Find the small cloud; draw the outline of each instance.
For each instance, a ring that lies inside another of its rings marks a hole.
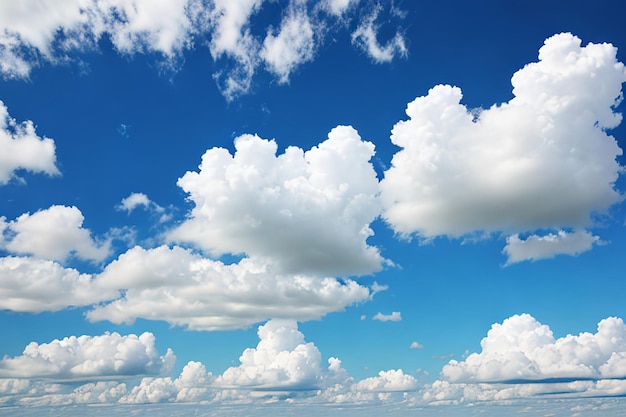
[[[361,315],[360,318],[361,321],[366,320],[367,316],[365,315]]]
[[[371,319],[385,322],[390,321],[397,322],[402,320],[400,312],[394,312],[393,311],[391,315],[385,315],[379,312]]]
[[[422,349],[424,346],[420,343],[416,341],[415,341],[411,343],[410,348],[411,349]]]
[[[564,255],[576,256],[592,249],[594,244],[601,244],[600,238],[587,231],[577,231],[569,233],[561,230],[557,234],[551,233],[544,236],[534,235],[529,236],[525,239],[521,239],[518,234],[510,236],[506,239],[507,244],[502,252],[506,254],[508,258],[506,264],[508,266],[514,263],[530,260],[533,261],[553,258],[557,255],[566,254]]]
[[[126,211],[130,214],[132,211],[141,206],[146,210],[152,210],[158,213],[163,213],[165,209],[149,199],[147,195],[143,193],[131,193],[128,197],[124,198],[116,207],[116,209],[122,211]],[[170,216],[163,214],[162,219],[168,220]]]

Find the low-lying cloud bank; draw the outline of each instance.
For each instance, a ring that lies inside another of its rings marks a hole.
[[[171,371],[175,357],[170,349],[163,355],[157,353],[153,334],[122,336],[116,333],[99,336],[74,336],[44,344],[31,343],[20,356],[0,359],[0,405],[18,405],[190,403],[262,403],[278,401],[308,404],[330,404],[399,403],[409,406],[456,404],[530,398],[581,398],[622,396],[626,394],[626,326],[621,318],[610,317],[600,322],[596,333],[584,333],[555,338],[550,328],[526,313],[511,317],[493,326],[481,343],[482,351],[470,355],[462,361],[451,360],[443,369],[438,379],[431,383],[420,383],[416,377],[400,369],[381,371],[375,376],[355,381],[341,365],[341,360],[332,356],[325,361],[315,343],[307,342],[293,320],[271,320],[258,328],[259,341],[256,347],[245,349],[239,358],[240,364],[229,368],[220,375],[213,375],[201,362],[189,361],[178,377],[163,376]],[[129,386],[127,380],[143,376],[137,385]]]

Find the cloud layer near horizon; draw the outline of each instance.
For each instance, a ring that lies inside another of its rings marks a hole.
[[[324,366],[321,353],[314,343],[307,342],[293,320],[271,320],[258,327],[259,342],[256,347],[245,349],[240,358],[240,363],[215,376],[200,362],[188,361],[177,378],[159,375],[170,371],[175,356],[171,350],[161,356],[156,352],[154,336],[150,334],[121,336],[115,333],[98,336],[74,336],[44,344],[30,343],[21,356],[1,359],[0,367],[0,403],[29,405],[90,404],[127,404],[204,402],[248,403],[284,400],[298,404],[344,404],[401,403],[409,407],[431,404],[456,404],[464,402],[486,402],[538,396],[563,398],[576,397],[617,396],[626,394],[625,372],[626,354],[626,327],[620,318],[610,317],[600,321],[596,334],[584,333],[555,339],[549,327],[538,322],[531,315],[521,314],[494,324],[482,343],[482,351],[469,356],[463,361],[452,361],[444,367],[440,378],[431,384],[420,385],[415,377],[400,369],[382,370],[375,376],[356,381],[341,366],[341,360],[331,357]],[[142,374],[158,375],[146,377],[132,387],[123,381]],[[109,351],[105,357],[94,357],[96,352]],[[42,380],[66,381],[64,386]]]

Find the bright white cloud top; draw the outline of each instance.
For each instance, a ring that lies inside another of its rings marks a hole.
[[[624,65],[616,60],[616,48],[608,44],[589,44],[581,48],[581,40],[570,34],[560,34],[547,39],[539,52],[539,61],[529,64],[514,74],[512,80],[514,99],[487,109],[470,110],[460,103],[462,96],[460,88],[442,85],[432,88],[426,96],[415,99],[407,108],[408,120],[397,123],[392,130],[391,141],[403,149],[396,153],[381,185],[385,219],[397,233],[407,235],[416,234],[426,239],[444,235],[455,237],[476,233],[513,233],[543,229],[593,226],[593,213],[604,213],[623,198],[614,185],[622,169],[616,158],[623,154],[615,139],[605,131],[620,124],[621,115],[615,112],[626,76]]]
[[[369,160],[374,154],[374,145],[361,139],[352,127],[340,126],[330,132],[327,140],[307,151],[290,145],[283,154],[277,156],[277,143],[250,135],[244,135],[235,140],[236,153],[232,156],[225,148],[210,149],[204,155],[198,172],[188,172],[178,181],[178,185],[189,194],[189,198],[195,205],[188,220],[169,234],[170,239],[181,242],[189,242],[215,256],[244,253],[252,257],[270,260],[282,273],[328,274],[344,276],[367,274],[381,269],[383,260],[377,248],[369,245],[366,241],[373,233],[369,226],[380,211],[376,173]]]
[[[582,333],[577,336],[569,335],[562,338],[555,339],[549,327],[540,323],[530,315],[522,314],[507,319],[501,324],[494,324],[481,343],[482,352],[472,354],[460,362],[453,360],[442,369],[442,376],[451,382],[501,382],[557,380],[588,380],[626,378],[626,327],[622,319],[613,317],[600,321],[596,334]]]

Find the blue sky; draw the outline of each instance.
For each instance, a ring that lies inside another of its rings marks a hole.
[[[101,404],[162,412],[186,412],[198,404],[249,409],[276,401],[281,410],[342,404],[349,410],[371,410],[471,413],[468,403],[496,415],[503,399],[544,412],[588,406],[592,396],[596,415],[619,414],[626,389],[626,336],[622,258],[626,249],[623,168],[626,131],[621,121],[626,35],[622,27],[623,6],[619,1],[581,2],[375,2],[367,0],[285,1],[30,0],[0,5],[0,319],[5,336],[0,344],[0,413],[46,414],[50,407]]]

